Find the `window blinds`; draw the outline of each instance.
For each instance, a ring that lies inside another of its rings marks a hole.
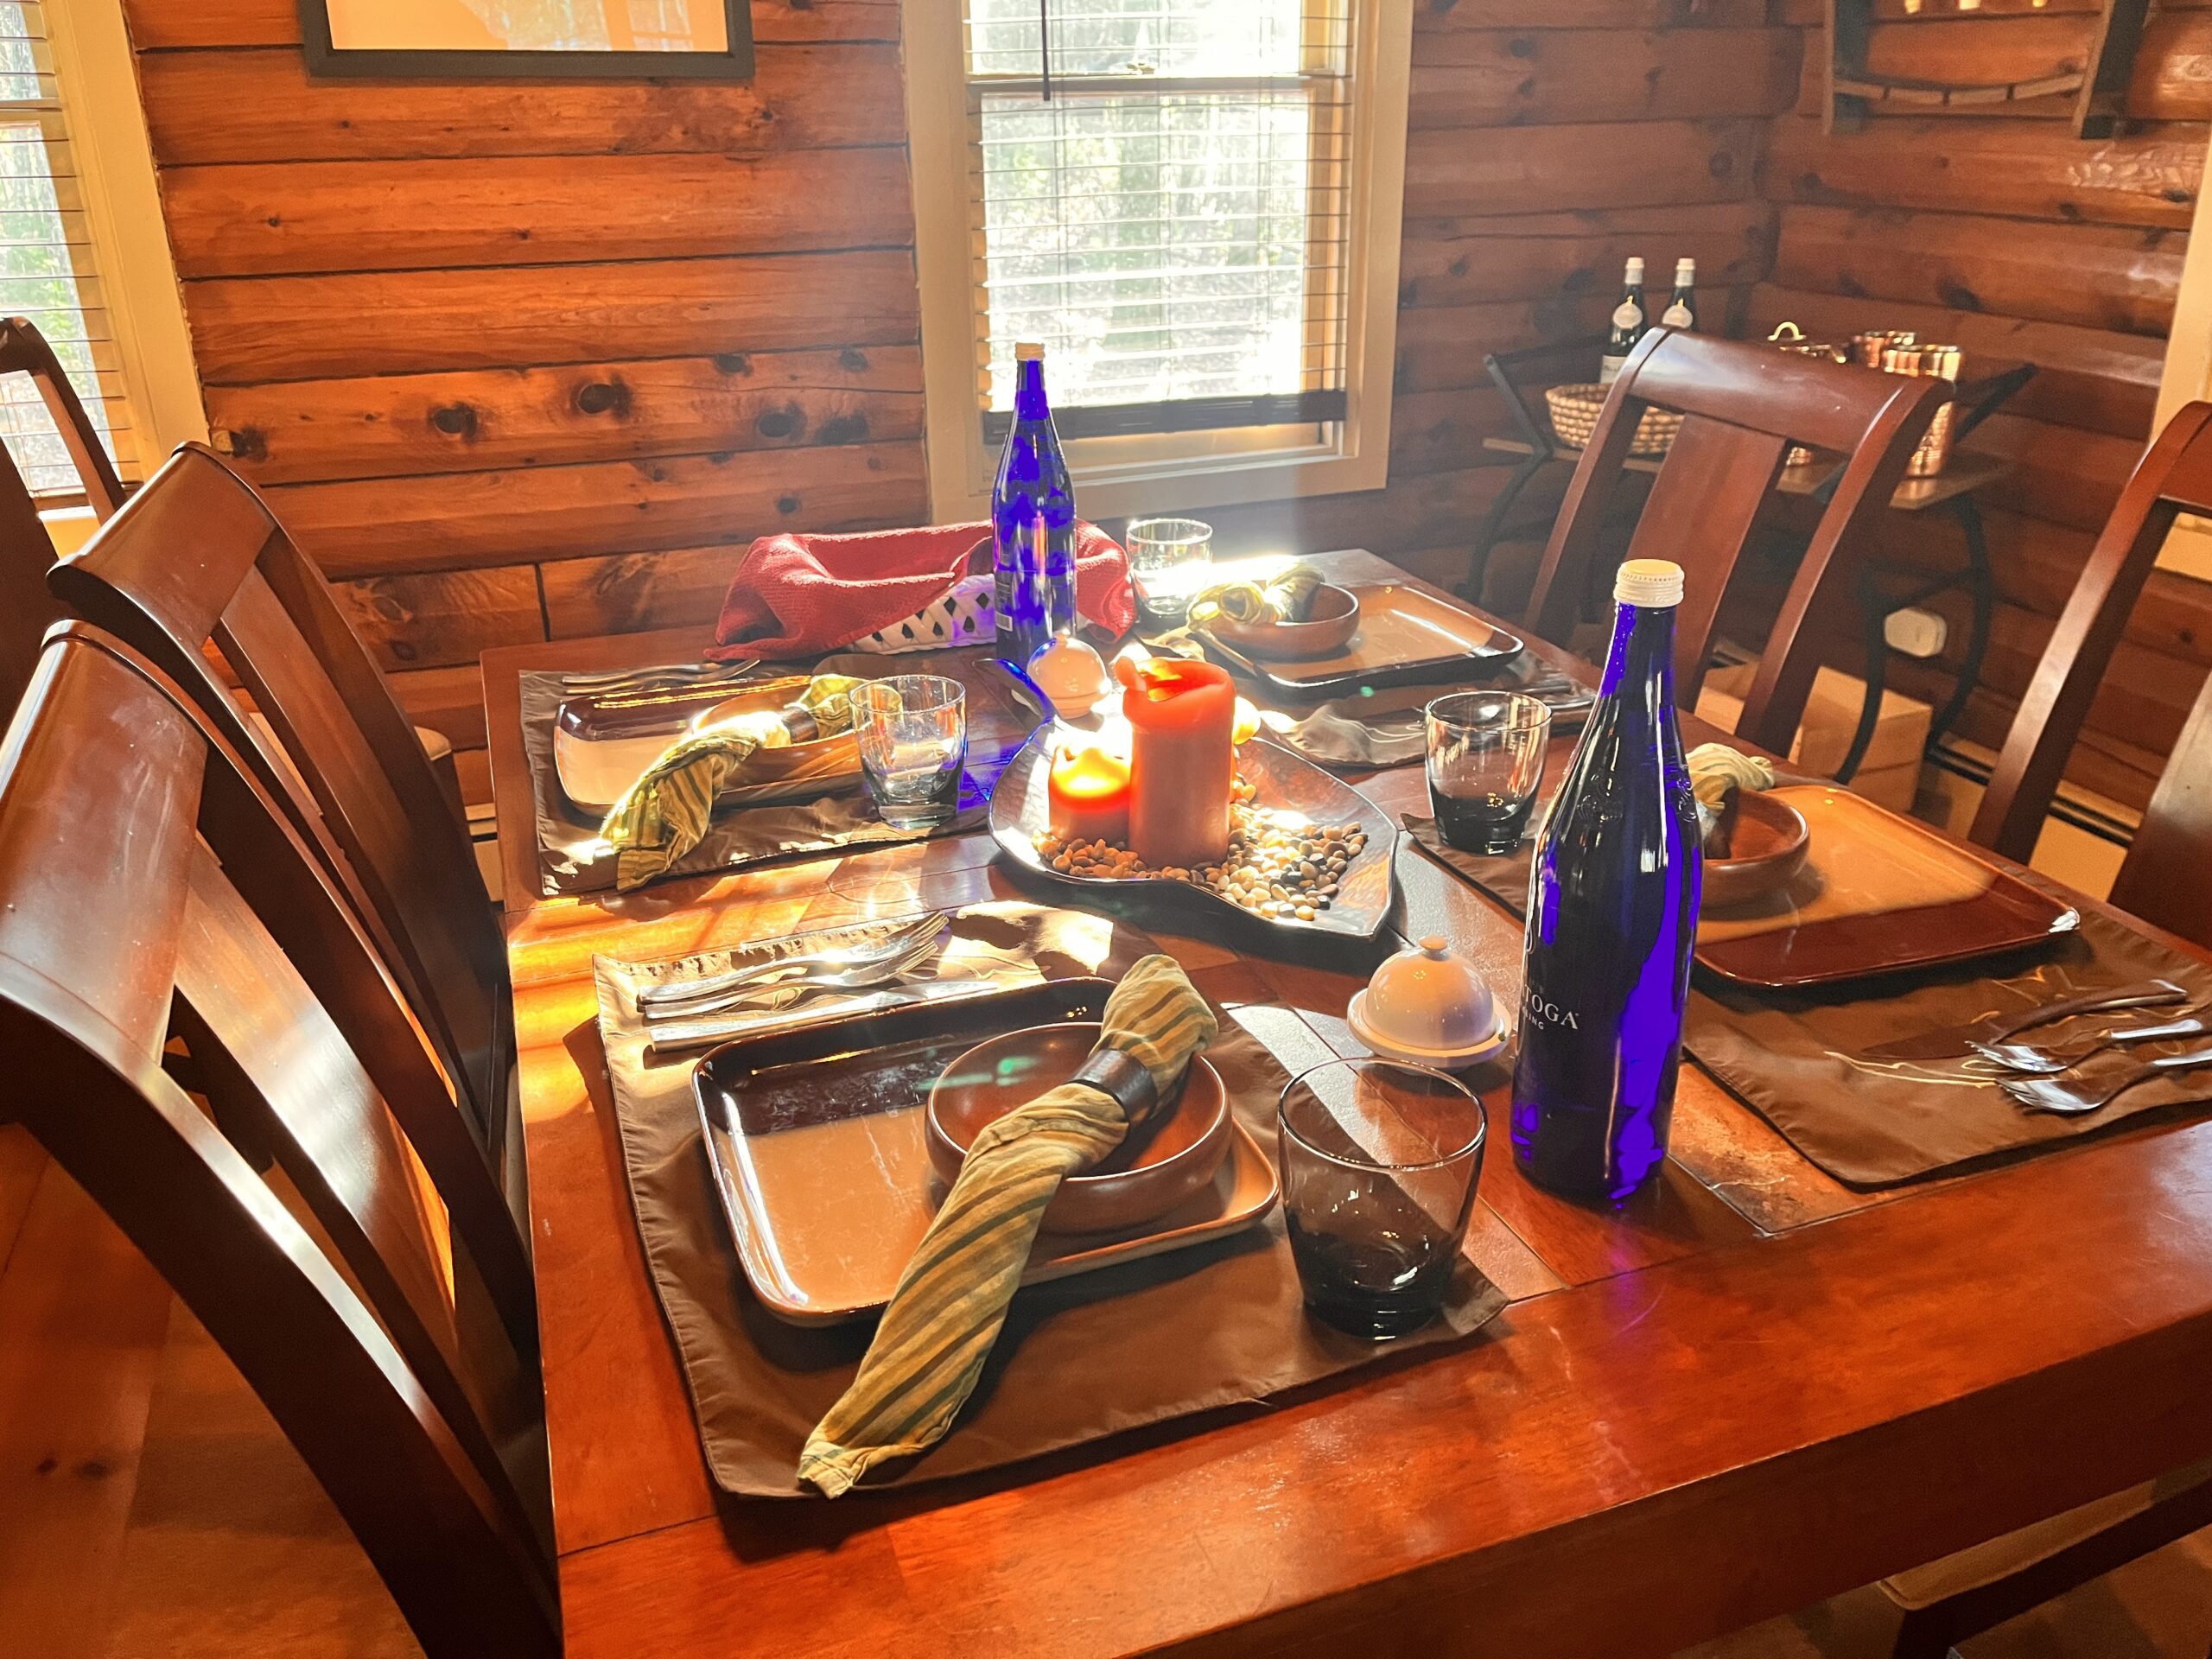
[[[124,480],[143,476],[114,341],[106,317],[40,0],[0,0],[0,315],[26,317],[43,334],[65,366]],[[67,497],[80,493],[80,481],[49,416],[26,376],[0,378],[0,437],[34,494]]]
[[[1064,437],[1211,429],[1344,419],[1351,217],[1347,188],[1352,106],[1351,0],[969,0],[967,42],[972,264],[976,280],[977,393],[988,434],[1002,433],[1012,399],[1015,341],[1043,342],[1055,416]]]

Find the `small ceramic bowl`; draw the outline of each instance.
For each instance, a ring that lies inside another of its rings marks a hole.
[[[1046,1230],[1060,1233],[1101,1232],[1134,1227],[1173,1210],[1211,1183],[1230,1149],[1232,1125],[1226,1090],[1217,1071],[1201,1057],[1193,1060],[1178,1098],[1138,1128],[1096,1169],[1065,1179],[1043,1216]],[[957,1179],[969,1148],[985,1127],[1072,1076],[1096,1044],[1101,1027],[1096,1022],[1069,1022],[1015,1030],[978,1044],[950,1062],[931,1088],[925,1109],[925,1143],[933,1168],[949,1184]]]
[[[1788,804],[1759,791],[1738,791],[1731,841],[1731,856],[1705,859],[1701,907],[1723,908],[1748,903],[1785,887],[1802,869],[1809,851],[1809,831],[1804,817]]]
[[[1462,1069],[1494,1056],[1504,1046],[1506,1034],[1488,986],[1471,965],[1451,950],[1444,936],[1427,936],[1414,948],[1394,955],[1377,968],[1368,986],[1351,998],[1347,1019],[1358,1039],[1382,1057],[1448,1070]]]
[[[1256,658],[1297,659],[1324,656],[1343,649],[1358,630],[1360,609],[1357,596],[1345,588],[1325,584],[1316,590],[1307,620],[1294,623],[1239,623],[1220,617],[1205,625],[1207,631],[1232,649]]]

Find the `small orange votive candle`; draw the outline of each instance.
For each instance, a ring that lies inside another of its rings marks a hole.
[[[1231,788],[1235,772],[1236,690],[1228,671],[1209,662],[1159,658],[1139,664],[1124,657],[1115,666],[1125,687],[1122,709],[1133,729],[1130,803],[1130,848],[1152,868],[1193,868],[1218,861],[1227,852]]]
[[[1126,843],[1130,826],[1131,771],[1120,758],[1095,746],[1079,748],[1062,747],[1055,754],[1048,773],[1049,821],[1052,830],[1070,842],[1103,839],[1118,845]]]

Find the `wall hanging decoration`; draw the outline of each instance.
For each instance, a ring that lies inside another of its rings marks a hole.
[[[2088,53],[2042,74],[2023,79],[1972,83],[1886,73],[1870,67],[1870,48],[1875,23],[1873,0],[1827,0],[1828,81],[1823,111],[1827,132],[1859,130],[1877,110],[1904,115],[1926,114],[1942,110],[1968,111],[1999,116],[2025,113],[2020,105],[2070,97],[2075,136],[2099,140],[2116,136],[2125,126],[2123,106],[2150,0],[2103,0]],[[1959,12],[1970,16],[1980,10],[1980,0],[1955,0]],[[1917,0],[1906,0],[1907,13],[1928,15]],[[2005,19],[1992,16],[1991,24],[2001,27]]]
[[[751,78],[753,64],[748,0],[298,0],[307,62],[315,74],[365,77],[629,77]]]

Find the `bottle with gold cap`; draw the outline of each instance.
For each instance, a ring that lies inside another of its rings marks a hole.
[[[1037,343],[1017,344],[1015,406],[993,489],[992,512],[998,655],[1019,671],[1024,669],[1033,653],[1055,632],[1074,630],[1074,506],[1070,475],[1056,432],[1044,382],[1044,347]]]
[[[1620,1203],[1657,1172],[1668,1144],[1702,879],[1697,813],[1674,700],[1675,621],[1685,581],[1680,566],[1662,560],[1630,560],[1616,576],[1617,618],[1599,696],[1539,838],[1529,894],[1519,1039],[1511,1094],[1511,1135],[1516,1160],[1533,1180],[1548,1188]]]

